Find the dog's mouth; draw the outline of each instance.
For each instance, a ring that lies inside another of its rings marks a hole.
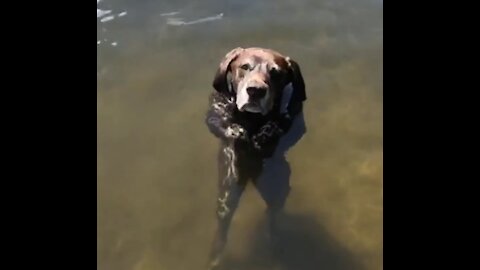
[[[257,102],[251,102],[247,103],[240,108],[239,111],[244,112],[244,111],[254,113],[260,113],[264,114],[264,110],[261,105]]]

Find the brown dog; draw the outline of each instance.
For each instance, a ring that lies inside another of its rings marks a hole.
[[[288,133],[296,117],[301,114],[306,97],[304,80],[299,67],[295,61],[273,50],[260,48],[236,48],[226,54],[217,71],[213,83],[214,91],[210,98],[210,107],[207,113],[206,123],[210,131],[222,141],[219,156],[219,172],[217,212],[218,227],[211,252],[210,270],[218,266],[227,239],[228,229],[239,200],[250,178],[261,194],[267,205],[270,233],[274,238],[275,230],[275,218],[278,211],[282,208],[289,190],[289,186],[278,181],[268,185],[258,180],[265,166],[265,160],[273,156],[277,149],[280,138]]]

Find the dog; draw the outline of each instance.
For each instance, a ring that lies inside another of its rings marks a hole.
[[[216,213],[217,219],[217,227],[209,258],[209,269],[216,269],[220,263],[223,251],[226,244],[229,227],[236,208],[248,181],[252,181],[258,189],[261,184],[258,180],[265,166],[265,161],[273,156],[282,137],[288,133],[294,121],[303,112],[303,104],[306,99],[305,83],[299,65],[292,59],[274,50],[256,47],[248,48],[239,47],[228,52],[222,60],[214,76],[213,85],[214,90],[211,94],[209,100],[209,108],[206,114],[206,124],[210,132],[220,139],[221,145],[218,157],[218,193]],[[282,207],[290,186],[280,187],[271,186],[267,188],[274,191],[274,196],[261,194],[267,205],[267,215],[269,222],[269,232],[271,240],[275,239],[275,217]]]

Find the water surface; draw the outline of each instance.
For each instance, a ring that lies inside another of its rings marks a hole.
[[[264,205],[254,188],[248,187],[233,222],[227,253],[227,262],[231,270],[383,269],[383,195],[382,191],[383,171],[383,88],[382,84],[383,52],[383,2],[376,0],[347,0],[325,1],[292,0],[266,1],[195,1],[189,0],[163,1],[103,0],[97,3],[97,44],[98,196],[97,253],[99,270],[180,270],[203,269],[215,223],[214,213],[216,189],[216,154],[218,142],[207,130],[203,122],[214,72],[222,56],[232,48],[239,46],[257,46],[273,48],[295,59],[301,66],[307,86],[308,100],[304,110],[307,132],[287,155],[291,170],[290,180],[292,187],[282,224],[287,242],[287,255],[281,258],[270,257],[264,237]]]

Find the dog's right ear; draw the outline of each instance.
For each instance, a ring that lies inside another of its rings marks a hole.
[[[230,65],[230,63],[242,53],[244,49],[240,47],[238,47],[228,52],[225,56],[221,62],[213,80],[213,87],[219,92],[221,92],[228,93],[229,89],[228,83],[227,80],[227,75],[229,71]]]

